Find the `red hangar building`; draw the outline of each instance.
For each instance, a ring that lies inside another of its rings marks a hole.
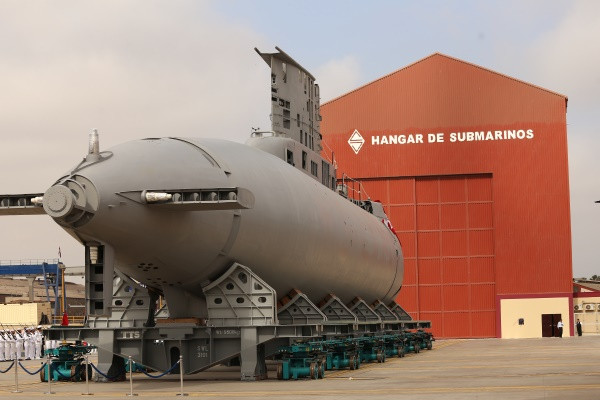
[[[401,242],[405,259],[405,272],[403,286],[397,301],[413,318],[432,321],[434,335],[444,338],[476,338],[491,337],[514,338],[554,336],[559,318],[564,323],[564,336],[573,335],[572,265],[566,119],[567,97],[551,91],[446,55],[437,53],[321,105],[324,153],[333,152],[340,172],[363,183],[361,196],[382,202]]]

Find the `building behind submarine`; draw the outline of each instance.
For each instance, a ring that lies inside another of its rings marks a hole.
[[[244,380],[264,376],[264,358],[274,353],[279,346],[299,338],[426,326],[428,322],[413,321],[395,302],[403,281],[403,257],[400,243],[380,202],[369,199],[360,183],[338,174],[334,153],[321,148],[319,90],[314,77],[283,51],[259,54],[271,68],[272,130],[253,131],[246,145],[217,139],[168,137],[148,138],[102,150],[100,134],[91,132],[86,158],[70,169],[43,193],[1,196],[0,202],[2,214],[47,214],[85,247],[85,266],[87,322],[84,328],[53,327],[47,332],[51,339],[84,340],[99,347],[99,369],[108,372],[115,368],[113,354],[132,357],[134,361],[158,370],[167,370],[181,355],[185,372],[196,372],[239,356]],[[167,304],[157,312],[157,301],[162,297]]]
[[[517,338],[554,336],[559,318],[565,325],[565,334],[573,335],[574,320],[579,319],[590,327],[598,327],[597,304],[580,293],[573,293],[567,126],[567,96],[474,64],[436,52],[321,105],[323,139],[335,152],[340,170],[361,181],[371,197],[381,201],[402,243],[405,261],[404,282],[398,301],[413,318],[430,320],[437,338]]]

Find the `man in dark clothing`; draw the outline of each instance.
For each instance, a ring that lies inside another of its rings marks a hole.
[[[576,328],[578,336],[582,336],[582,327],[581,323],[579,319],[577,319]]]

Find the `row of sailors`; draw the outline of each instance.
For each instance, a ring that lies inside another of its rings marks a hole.
[[[5,361],[18,359],[40,359],[42,355],[42,346],[43,338],[41,326],[36,327],[38,328],[25,328],[21,330],[4,330],[0,331],[0,361]]]

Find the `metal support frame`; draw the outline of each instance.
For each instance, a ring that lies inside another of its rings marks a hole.
[[[293,295],[286,304],[279,308],[277,316],[281,325],[297,325],[318,324],[322,324],[326,322],[327,318],[316,305],[313,304],[305,294],[298,291],[295,291]]]
[[[398,320],[403,321],[412,321],[412,319],[410,315],[398,304],[394,302],[395,303],[393,303],[389,305],[389,309],[395,314]]]
[[[148,318],[148,307],[152,307],[150,296],[147,289],[118,271],[114,271],[112,282],[112,297],[109,303],[102,308],[109,313],[106,317],[88,316],[88,327],[124,327],[143,326]]]
[[[390,321],[394,322],[398,320],[397,316],[382,302],[380,300],[376,300],[372,305],[372,308],[375,312],[380,317],[382,321],[386,322]]]
[[[357,297],[353,301],[350,307],[351,312],[355,314],[360,322],[367,323],[381,323],[382,321],[378,314],[361,298]]]
[[[255,274],[249,268],[238,263],[234,263],[222,276],[203,288],[208,310],[208,324],[212,326],[257,326],[278,324],[275,310],[276,302],[276,292],[268,284]]]
[[[304,293],[294,291],[276,313],[277,296],[274,290],[248,267],[234,263],[222,276],[203,288],[206,299],[208,320],[179,321],[175,319],[160,321],[154,327],[144,324],[148,311],[146,302],[149,298],[147,290],[118,272],[113,279],[113,302],[104,310],[110,310],[109,317],[94,317],[90,319],[87,327],[53,327],[47,331],[49,339],[68,340],[84,340],[98,347],[99,360],[98,368],[105,373],[114,366],[113,353],[159,371],[167,371],[181,356],[183,373],[194,373],[238,357],[241,362],[241,379],[246,380],[258,380],[266,377],[265,358],[274,355],[281,346],[286,346],[295,341],[322,338],[326,336],[347,335],[363,335],[393,329],[428,327],[417,321],[400,321],[392,311],[380,302],[374,303],[379,313],[358,297],[351,305],[346,305],[334,295],[327,296],[318,308]],[[383,312],[387,316],[393,316],[393,320],[382,320]],[[144,300],[144,306],[135,307],[137,300]],[[122,302],[117,306],[117,299]]]
[[[329,294],[320,305],[320,309],[322,313],[326,316],[328,321],[332,322],[352,324],[358,324],[358,318],[339,298],[332,294]]]

